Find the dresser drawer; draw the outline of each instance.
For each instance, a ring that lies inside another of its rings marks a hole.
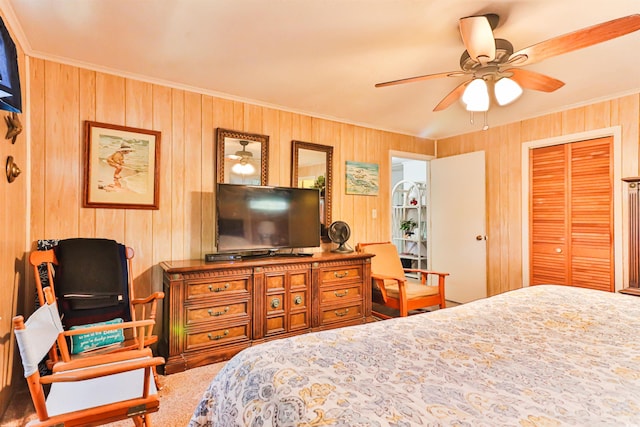
[[[320,272],[320,278],[321,286],[338,282],[362,281],[363,269],[361,265],[346,265],[348,266],[325,269]]]
[[[249,294],[250,281],[250,277],[241,277],[237,278],[221,278],[220,280],[192,281],[186,283],[186,301],[202,298],[213,297],[211,296],[220,297],[230,295]]]
[[[243,302],[238,302],[223,304],[213,304],[202,306],[187,306],[185,310],[186,325],[190,325],[197,324],[214,320],[228,321],[238,317],[248,317],[248,301],[241,301]]]
[[[185,339],[185,350],[188,351],[197,350],[204,347],[218,346],[230,343],[235,343],[249,340],[250,323],[240,325],[223,327],[201,332],[187,332]]]
[[[321,324],[324,325],[336,322],[341,322],[362,317],[362,306],[361,301],[357,303],[348,305],[329,308],[322,308],[321,315]]]
[[[328,290],[326,286],[321,289],[321,304],[327,303],[331,303],[336,302],[355,299],[362,300],[362,283],[356,283],[337,287],[333,287]]]

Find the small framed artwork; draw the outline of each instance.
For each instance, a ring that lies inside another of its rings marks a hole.
[[[346,163],[346,194],[359,195],[378,195],[379,185],[379,168],[378,164],[348,161]]]
[[[84,178],[84,207],[104,208],[159,209],[159,173],[161,132],[90,121],[85,121]]]

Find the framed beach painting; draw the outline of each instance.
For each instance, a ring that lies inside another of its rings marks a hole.
[[[159,209],[159,194],[160,132],[91,121],[85,121],[84,201],[82,206],[100,208]]]
[[[358,162],[350,161],[346,161],[346,194],[359,195],[377,195],[379,188],[379,168],[378,164]]]

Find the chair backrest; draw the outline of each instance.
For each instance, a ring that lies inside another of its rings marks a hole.
[[[84,238],[75,238],[57,241],[53,248],[45,251],[34,251],[30,256],[30,261],[34,268],[34,272],[40,304],[44,302],[42,290],[47,284],[52,287],[59,301],[59,310],[62,316],[65,329],[75,326],[121,318],[125,321],[131,320],[131,306],[132,290],[130,272],[130,266],[133,251],[123,245],[108,239]],[[46,267],[44,272],[39,268],[43,265]]]
[[[371,260],[371,273],[399,277],[404,277],[404,272],[402,264],[395,245],[390,242],[379,242],[377,243],[362,243],[358,244],[358,248],[363,252],[370,253],[375,255]]]

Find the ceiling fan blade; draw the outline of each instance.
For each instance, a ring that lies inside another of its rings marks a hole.
[[[375,84],[375,87],[383,87],[395,85],[420,81],[438,78],[447,77],[457,77],[466,75],[466,73],[458,71],[453,72],[448,72],[418,76],[409,78],[402,79],[380,83]]]
[[[510,78],[518,83],[522,88],[546,92],[552,92],[564,86],[564,82],[546,75],[531,71],[515,68],[505,70],[505,72],[514,73]]]
[[[585,28],[541,42],[518,51],[511,55],[512,59],[522,55],[526,58],[517,61],[517,65],[526,65],[541,61],[548,58],[566,53],[590,46],[616,38],[630,33],[640,29],[640,14],[634,14]]]
[[[459,22],[460,31],[464,45],[471,58],[484,65],[495,59],[496,51],[495,41],[491,25],[486,16],[472,16],[461,18]]]
[[[467,86],[472,80],[464,82],[458,86],[452,91],[444,97],[434,109],[434,112],[443,110],[447,108],[460,98],[463,94]]]

